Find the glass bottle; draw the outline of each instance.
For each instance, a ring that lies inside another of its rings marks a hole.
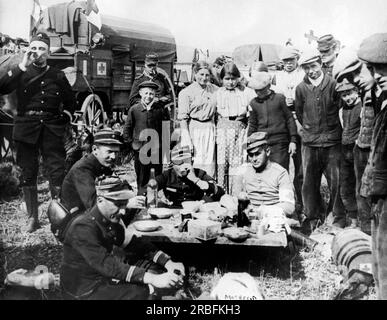
[[[250,201],[246,192],[241,192],[238,196],[238,204],[237,223],[237,227],[241,227],[248,226],[250,223],[249,219],[246,214],[245,211],[247,208],[250,202]]]
[[[147,193],[146,197],[147,203],[147,208],[156,208],[158,203],[158,196],[157,198],[158,192],[158,186],[157,182],[155,178],[155,170],[156,169],[152,168],[150,174],[150,178],[147,187]]]

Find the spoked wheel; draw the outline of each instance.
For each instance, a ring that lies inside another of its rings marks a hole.
[[[102,102],[98,95],[94,94],[89,94],[83,102],[81,110],[83,115],[82,118],[85,126],[89,131],[94,132],[96,128],[99,124],[104,124],[106,120],[106,114],[104,110]]]
[[[5,137],[0,135],[0,161],[4,161],[2,160],[9,158],[7,157],[12,157],[12,160],[14,160],[14,158],[11,141],[10,141]]]

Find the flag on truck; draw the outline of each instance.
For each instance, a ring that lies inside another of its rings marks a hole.
[[[87,0],[87,6],[85,14],[87,18],[88,21],[95,26],[100,30],[102,26],[101,16],[100,15],[98,7],[95,0]]]

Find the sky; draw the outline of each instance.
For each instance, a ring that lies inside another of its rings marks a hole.
[[[303,35],[311,30],[318,36],[331,33],[346,46],[358,47],[362,39],[376,32],[387,32],[387,0],[382,0],[95,0],[102,14],[110,15],[135,20],[154,23],[169,29],[174,36],[178,45],[184,45],[217,51],[232,51],[236,46],[254,43],[272,43],[284,45],[288,38],[292,39],[293,44],[302,49],[308,45],[307,39]],[[0,0],[0,32],[19,36],[26,31],[27,25],[19,12],[28,10],[31,0]],[[40,0],[41,5],[58,4],[67,0]]]

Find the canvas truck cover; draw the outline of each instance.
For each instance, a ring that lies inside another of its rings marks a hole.
[[[52,51],[59,47],[64,48],[70,55],[78,51],[88,51],[91,37],[98,32],[104,35],[106,40],[103,47],[110,50],[130,52],[131,61],[143,61],[146,53],[152,51],[156,52],[160,58],[160,62],[173,62],[176,58],[176,46],[174,37],[168,30],[160,26],[154,24],[125,19],[101,14],[102,27],[100,31],[88,22],[85,15],[83,13],[86,8],[86,1],[74,1],[67,3],[62,3],[51,6],[43,10],[40,18],[32,33],[34,34],[40,31],[44,31],[50,36]]]
[[[131,60],[134,61],[143,61],[147,52],[154,51],[159,55],[160,62],[173,62],[176,58],[176,44],[173,35],[166,29],[157,25],[104,15],[102,17],[102,27],[101,32],[106,38],[106,42],[104,46],[116,51],[126,51],[130,50]]]
[[[233,52],[233,57],[235,64],[239,67],[251,66],[254,61],[263,61],[267,66],[273,65],[280,62],[279,53],[282,47],[280,45],[270,44],[249,44],[247,45],[243,45],[236,48]]]

